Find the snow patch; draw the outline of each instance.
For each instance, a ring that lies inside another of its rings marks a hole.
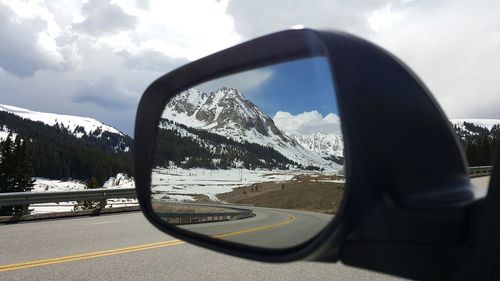
[[[183,196],[193,194],[202,194],[206,195],[212,200],[217,201],[217,194],[229,192],[238,187],[250,185],[256,183],[279,181],[287,181],[292,179],[295,174],[304,174],[304,171],[285,171],[279,170],[275,171],[263,170],[234,169],[222,170],[213,170],[197,168],[195,169],[188,169],[172,168],[168,169],[162,168],[157,168],[153,170],[151,186],[154,199],[161,199],[165,197],[184,200]]]

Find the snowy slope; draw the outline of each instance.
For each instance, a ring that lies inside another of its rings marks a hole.
[[[465,123],[471,123],[477,126],[486,128],[490,131],[494,125],[500,125],[500,119],[449,119],[452,124],[457,126],[462,129],[465,129],[464,124]]]
[[[286,132],[290,137],[294,139],[303,146],[308,149],[317,153],[323,157],[336,156],[343,157],[343,152],[344,146],[342,136],[341,134],[326,134],[318,132],[310,134],[302,134],[295,132]]]
[[[102,132],[109,132],[123,136],[123,134],[113,127],[106,125],[94,119],[85,117],[39,112],[33,111],[18,107],[8,105],[0,104],[0,111],[5,111],[16,115],[20,117],[34,121],[38,121],[50,126],[58,124],[63,127],[67,128],[72,133],[79,138],[83,136],[83,132],[74,130],[78,127],[84,131],[88,135],[98,130]]]
[[[173,98],[167,105],[162,117],[177,123],[190,127],[205,130],[241,142],[248,142],[271,147],[287,158],[300,164],[317,166],[328,169],[338,170],[339,166],[331,161],[325,159],[320,155],[306,148],[277,128],[272,119],[235,89],[224,87],[210,93],[205,93],[197,89],[192,89],[183,92]]]

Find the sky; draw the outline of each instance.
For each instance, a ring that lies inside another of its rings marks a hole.
[[[132,134],[136,108],[144,89],[156,78],[186,63],[250,39],[297,25],[321,29],[334,29],[349,32],[382,46],[404,61],[422,80],[435,96],[449,118],[500,118],[500,1],[445,0],[441,1],[419,0],[403,0],[339,1],[333,0],[299,1],[259,0],[179,1],[161,0],[139,1],[78,0],[55,1],[0,1],[0,103],[28,108],[33,110],[92,117],[114,126],[128,134]],[[273,73],[263,72],[254,78],[256,82],[265,80]]]
[[[219,78],[193,87],[208,93],[213,92],[223,87],[230,87],[236,89],[249,100],[265,113],[272,118],[277,126],[290,132],[305,134],[320,133],[341,133],[340,122],[331,69],[329,63],[324,56],[315,57],[295,60],[250,70]]]

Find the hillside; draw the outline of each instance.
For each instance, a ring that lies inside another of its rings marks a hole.
[[[493,155],[496,148],[500,141],[500,120],[496,119],[454,119],[450,120],[455,131],[459,139],[463,145],[470,166],[493,165]]]
[[[223,143],[213,145],[220,145],[224,147],[226,142],[249,144],[262,151],[266,149],[275,151],[288,161],[277,161],[276,169],[281,167],[285,164],[295,163],[296,166],[337,171],[342,166],[305,147],[277,127],[272,119],[236,89],[224,87],[209,93],[203,92],[197,89],[191,89],[183,92],[173,98],[167,105],[162,117],[173,125],[162,129],[176,131],[185,138],[192,138],[193,142],[205,146],[200,139],[199,135],[201,131],[224,137]],[[266,162],[265,166],[269,164],[267,160],[255,154],[262,162]],[[232,166],[237,166],[237,162],[243,158],[236,157]],[[215,153],[212,158],[218,158],[220,154]],[[183,134],[187,127],[190,134]],[[228,155],[236,155],[239,153],[228,152]],[[242,166],[249,166],[250,162]]]
[[[132,174],[132,154],[130,149],[133,142],[131,138],[118,132],[116,129],[110,130],[102,126],[97,126],[93,131],[78,125],[74,126],[74,130],[70,131],[68,127],[57,123],[50,125],[40,121],[33,121],[5,111],[0,111],[0,137],[4,138],[10,133],[17,135],[24,140],[28,140],[32,151],[32,162],[35,176],[51,179],[69,179],[86,180],[92,177],[98,178],[101,183],[118,173]]]

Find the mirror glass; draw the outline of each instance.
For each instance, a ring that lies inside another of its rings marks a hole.
[[[331,70],[327,59],[322,56],[276,64],[227,76],[195,86],[174,96],[166,106],[159,124],[152,178],[152,205],[155,212],[164,221],[193,232],[248,245],[275,249],[295,246],[317,235],[333,218],[341,203],[345,183],[344,172],[343,141]]]

